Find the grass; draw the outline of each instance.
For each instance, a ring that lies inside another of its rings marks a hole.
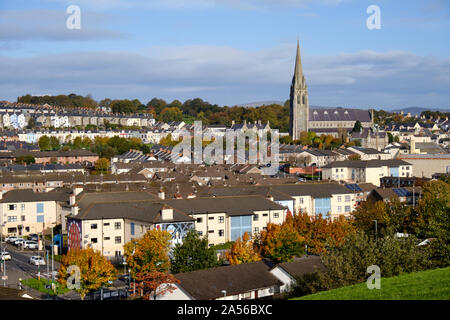
[[[56,295],[51,289],[47,289],[46,290],[45,285],[47,285],[47,279],[43,278],[39,280],[35,278],[28,278],[30,279],[21,280],[22,284],[39,291],[45,293],[49,292],[51,296],[52,295]],[[55,281],[53,282],[57,285],[57,290],[58,294],[63,294],[71,290],[66,287],[63,287],[62,285]],[[51,279],[49,282],[50,286],[51,284]]]
[[[381,277],[381,288],[368,290],[366,283],[359,284],[317,293],[293,299],[294,300],[450,300],[450,267],[444,268],[412,273],[389,278],[385,278]]]

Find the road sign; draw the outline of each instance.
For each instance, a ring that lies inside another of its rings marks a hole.
[[[8,276],[2,276],[2,280],[8,280]]]

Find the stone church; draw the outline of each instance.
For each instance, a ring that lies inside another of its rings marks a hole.
[[[294,75],[292,81],[290,92],[290,108],[289,133],[293,140],[299,139],[302,131],[312,131],[319,135],[323,134],[337,136],[343,131],[347,132],[353,129],[356,119],[360,121],[363,128],[369,128],[373,126],[373,113],[367,110],[344,108],[309,108],[308,90],[304,74],[303,75],[299,42],[298,41]]]

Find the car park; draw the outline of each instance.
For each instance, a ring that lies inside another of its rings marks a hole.
[[[11,256],[8,252],[4,251],[5,252],[1,252],[0,255],[0,260],[4,261],[2,260],[6,260],[5,261],[11,260]]]
[[[29,263],[32,264],[33,264],[37,266],[40,265],[44,265],[46,264],[44,259],[42,257],[38,256],[32,256],[31,258],[30,256]]]
[[[23,242],[23,247],[27,249],[38,249],[38,243],[36,241],[32,241],[28,240]]]

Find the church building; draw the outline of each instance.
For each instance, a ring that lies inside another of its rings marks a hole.
[[[308,89],[302,67],[299,42],[298,41],[294,75],[292,81],[290,93],[290,108],[289,133],[293,140],[300,139],[300,134],[304,131],[312,131],[319,135],[323,134],[330,135],[337,137],[343,132],[347,132],[353,129],[356,121],[359,120],[363,128],[371,128],[373,125],[373,112],[368,110],[345,108],[340,107],[336,108],[309,108]]]

